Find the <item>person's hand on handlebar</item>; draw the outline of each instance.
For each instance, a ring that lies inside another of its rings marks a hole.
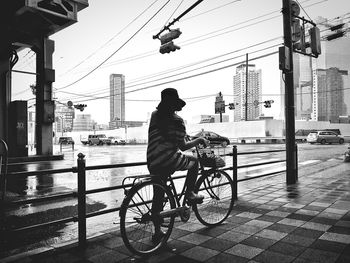
[[[207,147],[210,143],[210,141],[204,137],[199,137],[198,140],[199,140],[199,144],[201,144],[205,147]]]

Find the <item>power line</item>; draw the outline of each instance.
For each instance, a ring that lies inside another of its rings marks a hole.
[[[173,12],[164,24],[163,28],[164,27],[165,27],[167,23],[168,23],[171,18],[179,8],[182,4],[184,0],[182,0],[179,4],[175,9]]]
[[[152,3],[138,15],[124,27],[117,33],[111,38],[97,49],[80,62],[76,65],[70,69],[60,75],[60,76],[68,73],[76,68],[82,64],[98,52],[112,41],[119,35],[124,31],[133,23],[147,11],[157,2],[160,0],[156,0]]]
[[[93,69],[83,76],[77,80],[63,87],[57,89],[57,90],[61,90],[71,86],[75,84],[88,76],[100,67],[113,56],[122,48],[137,34],[156,16],[169,2],[171,0],[168,0],[152,17],[135,32],[132,36],[117,49],[109,56],[99,64]]]
[[[307,16],[310,20],[311,21],[312,21],[311,17],[310,17],[303,7],[299,2],[298,0],[296,0],[296,1],[303,11]]]
[[[182,22],[185,21],[189,20],[202,15],[213,11],[227,6],[236,2],[240,2],[242,0],[236,0],[232,1],[228,3],[218,6],[208,10],[195,15],[189,17],[182,20],[181,20]]]
[[[194,71],[198,70],[215,65],[221,63],[226,62],[230,60],[236,59],[241,57],[245,55],[238,55],[238,56],[231,58],[212,63],[208,65],[205,65],[201,67],[182,72],[168,76],[164,77],[158,79],[145,82],[128,86],[125,88],[130,88],[141,85],[147,84],[153,82],[158,81],[169,78],[188,73]],[[266,50],[271,48],[276,47],[281,45],[281,43],[278,43],[278,44],[265,48],[255,51],[249,53],[252,54]]]
[[[228,65],[217,68],[203,72],[183,77],[173,80],[167,81],[160,83],[144,87],[130,91],[126,91],[125,94],[133,93],[136,92],[164,85],[184,80],[215,72],[221,70],[231,67],[236,66],[245,62],[245,60],[242,60],[242,61]],[[277,54],[278,52],[279,51],[275,51],[264,55],[259,56],[259,57],[252,58],[248,61],[252,61],[273,55]],[[97,99],[102,99],[107,98],[112,96],[108,95],[106,96],[102,96]],[[91,101],[92,100],[97,100],[95,99],[87,99],[85,100],[81,100],[81,102]]]
[[[164,79],[188,73],[192,71],[194,71],[207,67],[212,66],[216,64],[225,62],[229,60],[235,59],[241,57],[242,55],[235,57],[224,60],[207,65],[197,68],[184,72],[180,72],[180,73],[154,80],[125,87],[128,88],[146,84]],[[228,54],[230,54],[250,48],[256,46],[270,42],[281,38],[282,37],[278,37],[265,41],[261,42],[245,48],[226,53],[222,55],[216,56],[216,57],[204,60],[205,61],[209,61],[209,60],[224,56]],[[75,95],[80,96],[76,98],[87,97],[93,98],[98,99],[101,97],[97,97],[89,95],[81,95],[74,93],[66,92],[62,92],[65,93],[71,94]],[[273,47],[279,46],[281,44],[277,44],[272,46],[251,52],[251,54],[257,53]],[[101,90],[100,88],[98,92],[94,95],[103,94],[105,89],[104,88],[101,93]],[[320,31],[323,32],[329,29],[327,29]],[[202,61],[197,64],[204,62]],[[183,69],[181,68],[181,66],[179,70]],[[186,66],[184,67],[188,67],[190,66]],[[165,74],[161,74],[159,75],[163,75]],[[106,96],[109,97],[111,96]]]
[[[179,45],[186,46],[190,45],[210,39],[216,37],[236,31],[247,28],[248,27],[280,17],[281,15],[274,16],[257,22],[224,32],[211,36],[208,36],[218,32],[252,21],[275,13],[279,13],[280,11],[281,10],[276,10],[241,22],[240,22],[224,28],[207,33],[203,35],[192,38],[179,43]],[[115,65],[130,62],[147,57],[158,54],[158,50],[154,51],[149,51],[133,56],[129,57],[116,61],[110,63],[105,65],[105,67],[109,67]],[[305,7],[310,7],[324,2],[329,0],[324,0],[311,4]],[[303,2],[307,2],[311,0],[307,0]],[[191,43],[186,43],[189,42]]]
[[[168,76],[136,84],[124,87],[127,89],[127,88],[131,88],[137,86],[144,85],[153,82],[158,81],[169,78],[184,74],[201,69],[208,67],[231,60],[236,59],[243,56],[244,55],[238,55],[238,56],[230,58],[206,65],[193,69]],[[216,57],[201,61],[201,62],[191,65],[192,66],[198,64],[224,56],[242,51],[247,49],[253,47],[267,43],[282,38],[280,37],[276,38],[275,38],[255,44],[245,48],[240,49],[230,52],[224,54]],[[280,43],[264,48],[263,48],[249,53],[252,54],[266,50],[275,47],[282,45]],[[101,94],[110,89],[108,88],[101,90],[100,88],[98,93]],[[87,97],[91,97],[91,96],[85,94],[80,96]],[[75,95],[79,95],[68,92],[61,91],[64,93],[67,93]],[[181,70],[190,66],[186,66],[179,69],[180,70]],[[160,76],[165,74],[159,74]],[[152,77],[153,78],[156,76]]]

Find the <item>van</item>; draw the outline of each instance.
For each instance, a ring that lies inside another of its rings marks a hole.
[[[102,145],[106,144],[109,145],[111,144],[111,140],[106,137],[106,135],[102,134],[96,134],[92,135],[89,135],[88,137],[88,141],[89,145],[94,145],[94,144],[98,145]]]
[[[73,141],[72,137],[60,137],[58,143],[61,144],[74,144],[74,139]]]

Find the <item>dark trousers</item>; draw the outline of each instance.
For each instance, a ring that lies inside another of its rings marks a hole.
[[[198,174],[198,160],[194,156],[192,161],[195,162],[193,166],[188,170],[185,182],[186,188],[186,194],[190,193],[189,192],[194,190],[194,189]],[[152,215],[155,215],[162,211],[165,204],[164,200],[164,192],[161,188],[157,187],[154,187],[153,190],[152,211]],[[167,179],[170,175],[164,176],[164,172],[159,174],[163,174],[159,176],[156,176],[155,180],[158,180],[160,183],[165,184]],[[159,231],[160,229],[161,221],[163,221],[158,218],[158,220],[155,216],[153,220],[155,227],[155,231]]]

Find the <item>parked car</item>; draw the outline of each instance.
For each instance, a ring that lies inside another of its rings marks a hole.
[[[82,137],[81,135],[80,140],[83,145],[85,145],[89,144],[89,141],[88,137],[84,136]]]
[[[59,140],[59,144],[74,144],[74,139],[73,141],[72,137],[60,137]]]
[[[344,144],[344,137],[332,131],[317,131],[315,132],[310,132],[308,136],[307,137],[307,142],[311,144],[318,143],[324,144],[327,143],[331,144],[334,143]]]
[[[111,140],[111,144],[114,145],[124,145],[126,144],[125,140],[121,139],[117,137],[116,137],[111,136],[107,138]]]
[[[118,141],[116,137],[110,136],[107,138],[110,139],[111,143],[109,144],[113,145],[117,145],[118,143]]]
[[[111,144],[111,140],[107,138],[105,134],[95,134],[93,135],[89,135],[88,138],[88,144],[90,145],[94,145],[94,144],[98,145],[102,145],[106,144],[109,145]]]
[[[224,147],[225,147],[230,144],[230,142],[228,138],[220,135],[216,133],[209,131],[205,131],[203,130],[191,136],[189,136],[193,139],[200,137],[203,137],[210,141],[210,144],[213,145],[220,145]]]
[[[126,141],[122,139],[121,138],[118,142],[119,145],[125,145],[126,143]]]

